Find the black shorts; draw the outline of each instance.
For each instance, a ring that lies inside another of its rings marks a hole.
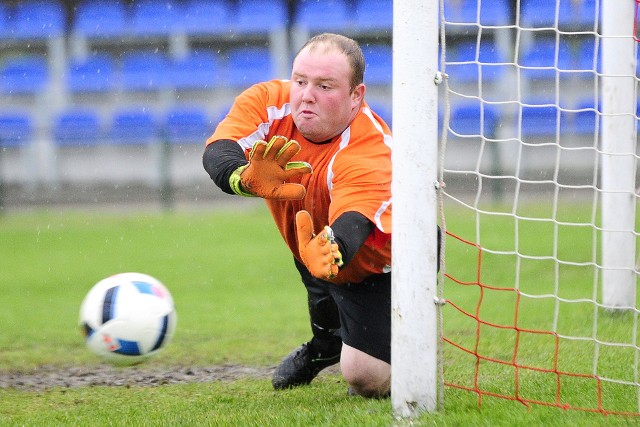
[[[304,265],[296,261],[296,265],[301,275],[303,283],[308,289],[313,287],[313,292],[317,294],[320,290],[330,294],[338,307],[340,326],[338,333],[344,343],[378,359],[390,363],[391,359],[391,273],[378,274],[370,276],[360,283],[350,283],[338,285],[313,277],[308,271]]]

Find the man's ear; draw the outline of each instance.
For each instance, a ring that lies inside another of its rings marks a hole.
[[[351,94],[352,102],[355,104],[360,104],[364,98],[366,90],[366,87],[364,83],[361,83],[353,90]]]

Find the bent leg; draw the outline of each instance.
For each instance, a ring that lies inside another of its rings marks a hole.
[[[390,393],[391,365],[386,362],[376,358],[343,343],[341,358],[341,368],[342,374],[355,394],[365,397],[374,398],[388,397]]]

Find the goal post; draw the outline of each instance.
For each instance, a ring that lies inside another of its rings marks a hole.
[[[438,163],[438,92],[436,78],[438,71],[438,1],[404,0],[394,1],[393,64],[393,82],[394,142],[392,154],[393,168],[392,190],[394,207],[393,218],[392,334],[391,347],[392,358],[391,397],[394,414],[404,417],[416,416],[421,411],[433,411],[437,409],[438,377],[437,348],[438,344],[436,292],[437,284],[437,228],[436,187]]]
[[[635,254],[636,250],[635,221],[635,175],[636,161],[632,154],[636,154],[636,122],[635,115],[636,105],[635,76],[636,64],[628,59],[636,57],[634,35],[636,6],[632,0],[616,2],[602,2],[602,112],[602,169],[601,173],[602,187],[601,209],[602,213],[602,285],[603,305],[610,309],[629,309],[635,307],[636,295]]]

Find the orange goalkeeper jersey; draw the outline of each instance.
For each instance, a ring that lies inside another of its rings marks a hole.
[[[218,140],[227,139],[237,141],[247,154],[257,140],[269,141],[274,134],[297,140],[302,149],[291,161],[306,161],[312,165],[314,172],[291,181],[303,184],[307,191],[305,199],[297,201],[265,200],[279,230],[286,243],[296,258],[300,260],[296,239],[295,213],[306,209],[312,216],[315,232],[332,223],[344,212],[358,212],[375,224],[374,230],[349,263],[331,281],[335,283],[360,282],[369,275],[390,271],[391,254],[391,133],[387,125],[364,103],[349,127],[328,142],[317,144],[305,139],[294,124],[289,103],[290,81],[274,80],[252,86],[237,97],[228,114],[207,141],[207,145]]]

